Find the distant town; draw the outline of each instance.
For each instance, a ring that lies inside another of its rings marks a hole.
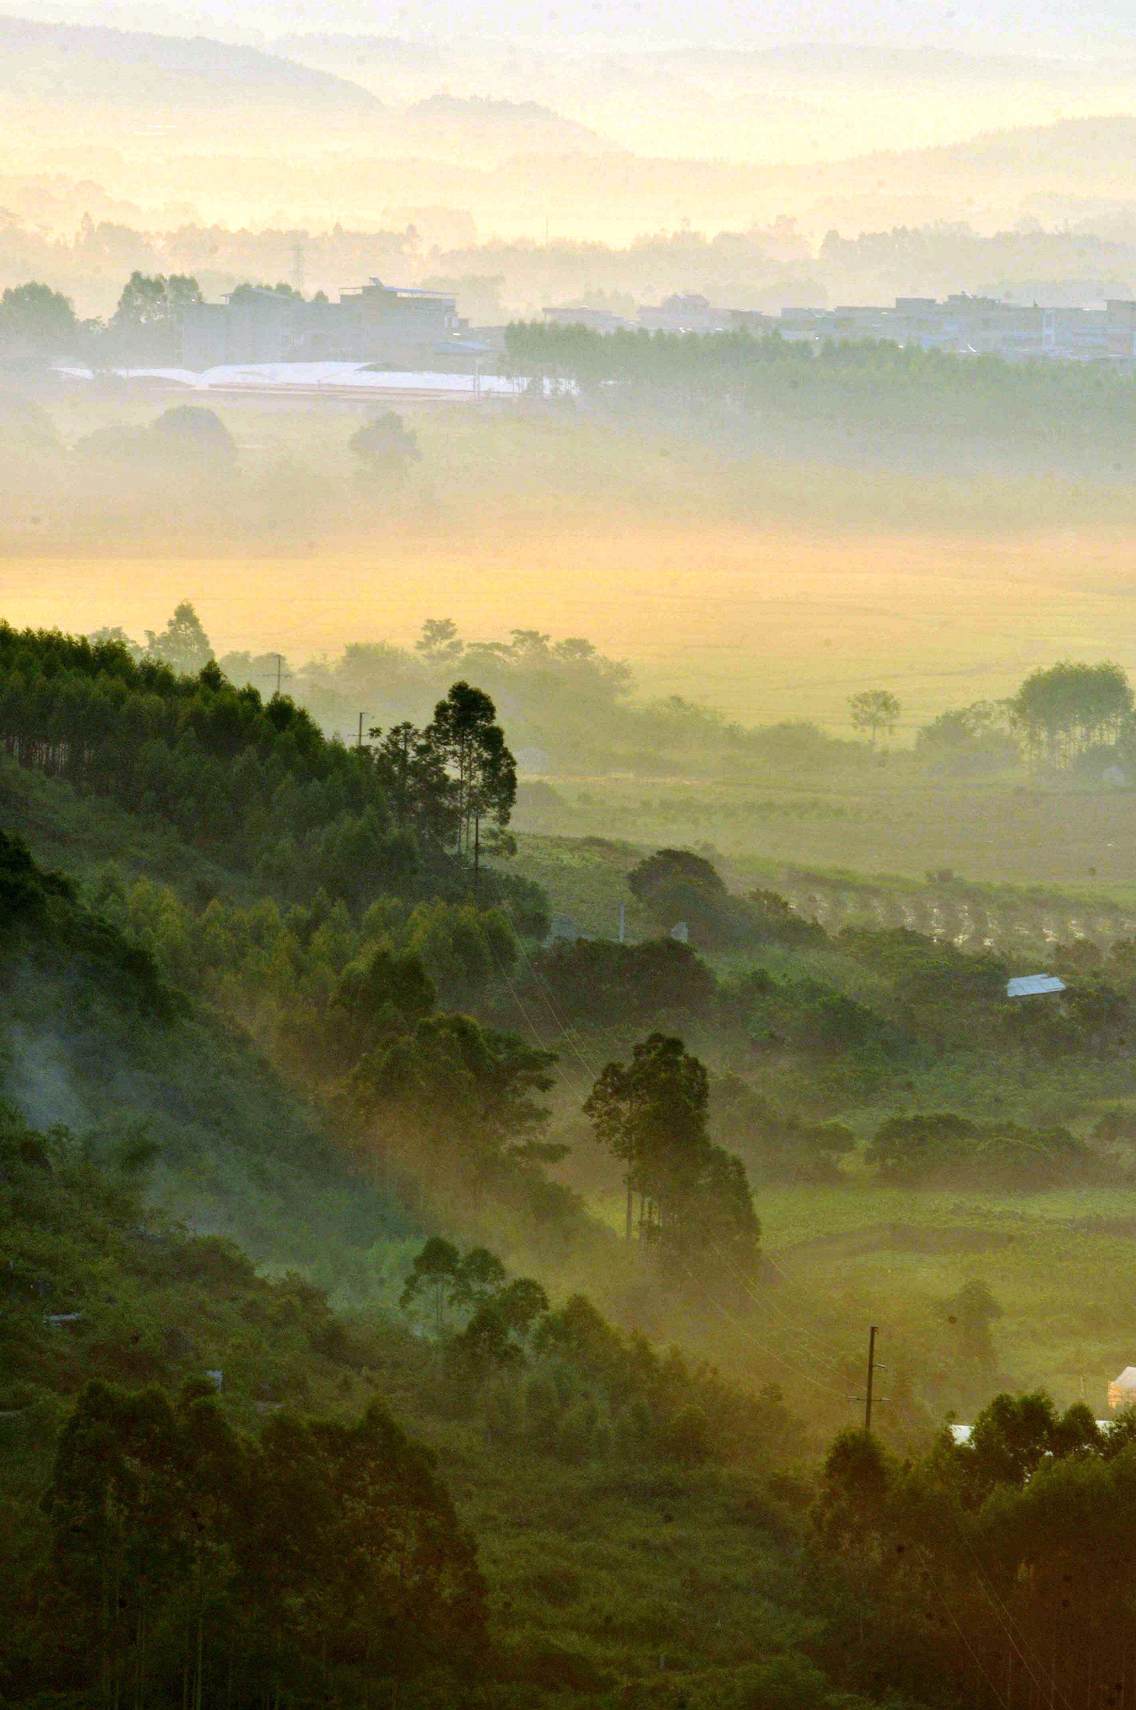
[[[1098,307],[1027,305],[960,293],[945,298],[899,297],[889,306],[785,307],[777,314],[717,307],[700,293],[674,293],[658,304],[640,306],[634,319],[578,301],[544,307],[546,325],[577,325],[601,334],[637,331],[703,335],[736,331],[812,344],[874,340],[960,355],[991,355],[1010,360],[1052,360],[1116,364],[1136,362],[1136,301],[1110,300]],[[320,292],[313,299],[267,287],[244,286],[220,302],[188,305],[180,328],[184,368],[200,371],[226,364],[331,361],[368,362],[391,368],[469,372],[504,352],[504,326],[473,326],[459,315],[456,295],[389,285],[374,277],[367,284],[342,290],[336,303]]]
[[[776,315],[753,310],[716,308],[702,294],[672,294],[659,305],[641,307],[634,321],[600,310],[569,303],[545,308],[544,321],[554,324],[580,324],[603,334],[630,329],[676,333],[709,333],[743,330],[759,335],[777,335],[789,341],[814,343],[879,340],[961,355],[994,355],[1009,360],[1132,361],[1136,358],[1136,301],[1109,300],[1101,307],[1051,307],[1017,304],[989,297],[954,294],[942,301],[924,297],[897,297],[891,306],[785,307]]]

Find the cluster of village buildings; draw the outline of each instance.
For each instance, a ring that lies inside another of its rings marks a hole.
[[[991,354],[1008,359],[1132,362],[1136,359],[1136,301],[1113,300],[1098,308],[1026,306],[987,297],[954,294],[942,301],[927,297],[899,297],[891,306],[793,307],[774,315],[750,310],[717,309],[703,295],[681,294],[639,309],[635,321],[606,311],[567,304],[545,308],[544,319],[551,324],[581,324],[603,334],[633,328],[657,331],[704,333],[741,330],[807,343],[876,340],[963,355]]]
[[[1109,301],[1101,308],[1041,307],[959,294],[944,299],[902,297],[889,307],[785,308],[778,314],[716,308],[701,294],[683,293],[638,310],[635,320],[574,302],[544,308],[543,319],[549,325],[578,325],[605,335],[627,329],[703,334],[731,330],[776,335],[793,342],[880,340],[959,354],[993,354],[1004,358],[1136,362],[1136,301]],[[470,327],[452,294],[388,285],[376,279],[340,293],[338,301],[246,285],[221,302],[192,305],[181,326],[183,367],[199,371],[225,364],[330,361],[368,362],[392,369],[467,371],[504,351],[504,327]]]
[[[392,369],[467,370],[475,357],[489,353],[492,346],[469,335],[468,324],[459,317],[454,295],[395,286],[373,279],[363,286],[343,290],[335,303],[321,293],[310,299],[273,288],[243,286],[219,303],[198,303],[185,310],[181,325],[182,363],[187,370],[201,371],[229,364],[264,364],[284,362],[372,362]]]

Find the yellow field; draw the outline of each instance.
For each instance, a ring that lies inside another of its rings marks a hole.
[[[636,665],[644,691],[702,698],[745,723],[807,717],[841,728],[849,694],[866,685],[890,687],[903,701],[906,732],[947,706],[1010,693],[1030,668],[1066,656],[1136,665],[1136,565],[1129,536],[1102,530],[1032,536],[820,535],[741,526],[578,520],[542,527],[506,527],[476,511],[465,530],[449,509],[434,528],[403,524],[361,544],[242,555],[10,556],[0,562],[0,614],[15,624],[60,625],[77,631],[118,623],[134,634],[160,625],[180,597],[194,600],[218,649],[281,649],[295,660],[361,640],[410,640],[426,616],[453,616],[468,637],[493,638],[517,625],[585,636]]]

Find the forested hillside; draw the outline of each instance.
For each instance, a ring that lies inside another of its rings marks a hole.
[[[1063,1524],[1043,1507],[1127,1478],[1127,1443],[1042,1400],[989,1399],[1034,1374],[1039,1331],[1020,1294],[1072,1194],[1084,1227],[1082,1270],[1059,1248],[1047,1286],[1064,1301],[1039,1357],[1107,1361],[1127,1322],[1125,1289],[1097,1282],[1091,1316],[1064,1303],[1093,1264],[1114,1265],[1136,1168],[1127,1039],[1136,1007],[1129,942],[1058,944],[1059,1000],[1023,1009],[1007,997],[1008,955],[879,922],[824,926],[768,888],[735,889],[705,854],[604,842],[515,846],[513,753],[490,696],[461,679],[423,720],[367,730],[354,748],[327,739],[289,699],[236,688],[210,659],[181,672],[124,645],[0,631],[0,1088],[5,1241],[0,1429],[12,1451],[1,1497],[9,1526],[0,1692],[16,1706],[113,1702],[343,1705],[389,1700],[414,1710],[684,1706],[692,1710],[862,1710],[998,1704],[999,1631],[971,1609],[976,1639],[960,1646],[887,1565],[890,1550],[959,1587],[964,1579],[939,1520],[961,1531],[1036,1653],[1048,1605],[1005,1578],[1036,1559],[1015,1528],[1036,1524],[1046,1553]],[[861,1404],[860,1338],[890,1266],[912,1277],[905,1299],[891,1298],[881,1438],[846,1433],[816,1480],[824,1444]],[[948,1408],[980,1412],[974,1450],[929,1446]],[[587,937],[562,910],[614,921],[621,902],[627,935]],[[1083,1644],[1095,1667],[1126,1664],[1104,1634]],[[995,1289],[977,1267],[1013,1249]],[[924,1510],[938,1541],[913,1542]]]
[[[185,1234],[144,1204],[146,1179],[171,1140],[126,1087],[98,1133],[82,1122],[37,1133],[12,1107],[27,1103],[25,1042],[7,1012],[0,1084],[0,1174],[4,1235],[1,1426],[5,1450],[0,1692],[13,1705],[146,1699],[150,1702],[344,1704],[380,1691],[409,1706],[629,1703],[662,1674],[695,1702],[790,1691],[817,1708],[838,1703],[824,1673],[823,1597],[801,1597],[791,1578],[795,1524],[767,1475],[790,1454],[794,1425],[776,1393],[753,1399],[704,1369],[618,1333],[581,1296],[554,1307],[537,1281],[510,1275],[493,1253],[432,1238],[402,1261],[402,1314],[337,1319],[319,1291],[293,1273],[267,1283],[231,1244]],[[101,1017],[100,1055],[121,1050],[130,1031],[153,1035],[149,1076],[154,1096],[177,1097],[179,1032],[191,1024],[194,1006],[162,980],[153,962],[5,837],[0,885],[3,980],[51,998],[55,981],[70,978],[75,1012]],[[334,1189],[335,1164],[309,1135],[307,1205],[320,1221],[302,1230],[266,1208],[277,1250],[291,1240],[300,1258],[310,1237],[349,1267],[351,1210]],[[241,1112],[225,1107],[226,1080],[208,1067],[212,1101],[198,1165],[243,1148]],[[714,1577],[724,1601],[672,1628],[675,1575]],[[242,1193],[278,1195],[298,1135],[276,1134]],[[761,1661],[754,1660],[747,1606],[756,1575],[765,1602]],[[570,1499],[603,1524],[602,1548],[565,1524]],[[642,1537],[662,1522],[668,1539],[658,1555],[642,1556]],[[388,1407],[437,1448],[438,1462],[389,1418]]]

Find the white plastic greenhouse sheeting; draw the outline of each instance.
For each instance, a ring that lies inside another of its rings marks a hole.
[[[308,362],[222,365],[198,372],[179,368],[143,368],[115,370],[121,378],[165,381],[199,391],[244,386],[263,388],[344,388],[402,392],[412,391],[448,393],[463,392],[511,396],[523,389],[523,383],[499,375],[482,373],[479,382],[471,373],[375,371],[361,363],[326,361]],[[91,370],[69,367],[57,371],[70,378],[92,378]]]

